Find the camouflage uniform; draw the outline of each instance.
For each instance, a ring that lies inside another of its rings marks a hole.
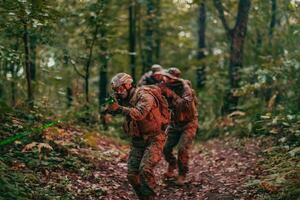
[[[179,69],[175,67],[172,67],[167,69],[167,73],[168,73],[178,78],[181,77],[181,71]]]
[[[159,71],[163,70],[163,68],[159,65],[156,64],[151,67],[151,71],[145,73],[141,78],[138,83],[138,86],[147,85],[155,84],[157,82],[155,81],[157,80],[153,79],[152,74]]]
[[[163,93],[168,99],[169,104],[172,111],[172,116],[171,123],[166,132],[168,136],[163,152],[166,160],[169,164],[169,168],[174,169],[178,167],[179,176],[180,175],[185,177],[188,172],[189,149],[195,136],[198,125],[197,98],[194,91],[191,87],[190,81],[182,79],[177,78],[169,74],[163,73],[157,73],[159,74],[175,80],[174,82],[161,85],[162,91]],[[173,154],[173,148],[178,144],[178,157],[177,160]]]
[[[162,152],[166,138],[166,134],[161,130],[162,124],[160,109],[155,97],[147,90],[147,86],[144,86],[136,88],[132,88],[126,101],[122,102],[123,104],[118,111],[127,117],[123,127],[125,132],[132,136],[132,145],[128,160],[128,180],[133,187],[136,193],[140,199],[152,199],[155,195],[155,188],[156,184],[153,172],[154,168],[162,158]],[[160,92],[161,92],[158,87],[154,86]]]

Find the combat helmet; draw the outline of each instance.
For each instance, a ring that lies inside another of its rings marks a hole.
[[[115,75],[111,80],[111,84],[112,88],[119,88],[119,87],[124,85],[127,84],[131,84],[133,81],[132,77],[129,74],[125,73],[119,73]]]
[[[170,67],[172,68],[167,69],[167,73],[168,73],[178,78],[181,76],[181,72],[178,68],[174,67]]]

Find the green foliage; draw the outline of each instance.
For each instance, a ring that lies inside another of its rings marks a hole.
[[[15,199],[20,198],[29,199],[28,196],[26,189],[22,186],[23,177],[21,173],[11,172],[13,173],[7,173],[9,169],[8,168],[6,164],[4,164],[0,159],[0,181],[1,187],[0,189],[1,197],[5,199]]]
[[[108,73],[108,80],[114,74],[121,71],[129,72],[128,33],[128,5],[130,1],[108,0],[75,1],[7,0],[0,3],[0,139],[39,126],[53,118],[62,116],[75,124],[86,125],[98,131],[100,120],[98,103],[99,73],[100,69]],[[300,33],[298,8],[287,1],[277,1],[276,22],[271,38],[270,33],[270,20],[272,15],[270,1],[253,0],[252,4],[244,49],[244,65],[240,72],[242,83],[235,93],[240,99],[238,106],[239,113],[222,117],[223,98],[229,87],[228,73],[229,43],[224,34],[224,30],[211,1],[206,1],[206,37],[205,60],[196,60],[198,27],[197,23],[198,1],[160,1],[160,15],[155,18],[159,28],[158,33],[161,44],[159,63],[164,67],[179,67],[183,73],[183,77],[196,83],[196,67],[205,66],[206,77],[205,88],[197,92],[199,99],[199,126],[198,139],[206,139],[226,135],[234,135],[243,137],[254,136],[271,136],[275,140],[274,148],[285,149],[284,153],[276,152],[288,160],[298,159],[300,135],[300,77],[300,51],[299,47]],[[45,168],[54,170],[56,166],[62,166],[70,171],[78,169],[82,163],[78,158],[72,157],[61,158],[60,152],[49,152],[48,159],[40,160],[37,150],[24,154],[16,143],[4,148],[0,164],[0,192],[6,192],[4,198],[10,199],[25,198],[32,198],[28,191],[38,199],[71,199],[60,184],[57,190],[48,187],[31,189],[39,178],[30,178],[30,186],[27,185],[23,173],[11,172],[5,173],[13,163],[12,158],[24,163],[31,169]],[[37,69],[37,79],[34,83],[35,106],[33,110],[28,109],[24,104],[26,97],[26,85],[24,65],[24,25],[27,26],[32,51],[36,57],[29,58],[35,61]],[[143,51],[149,47],[144,44],[147,15],[146,0],[138,0],[137,5],[137,47],[136,56],[138,77],[140,76],[143,63]],[[114,116],[107,131],[100,131],[110,136],[127,140],[129,136],[124,135],[121,124],[124,118]],[[270,175],[279,174],[270,178],[270,182],[283,179],[291,168],[279,165],[285,160],[270,156],[268,160],[276,159],[278,163],[269,163],[266,169],[276,166]],[[266,194],[266,200],[278,195],[282,199],[293,199],[299,192],[296,185],[290,179],[278,194]],[[233,27],[236,17],[237,5],[236,1],[223,1],[229,26]],[[90,101],[86,102],[84,93],[85,87],[84,77],[87,73],[86,68],[89,58],[91,59],[88,84]],[[25,143],[42,142],[41,137],[29,137]],[[67,93],[66,88],[71,88],[71,103]],[[108,67],[103,70],[103,61],[108,61]],[[93,54],[90,54],[91,45],[94,40]],[[291,161],[289,166],[293,166],[297,162]],[[12,100],[15,94],[16,101]]]
[[[299,179],[300,175],[299,170],[299,161],[300,155],[291,155],[287,152],[290,152],[286,146],[278,146],[269,148],[264,152],[265,158],[262,162],[261,166],[265,173],[257,179],[251,180],[248,185],[250,187],[256,187],[259,191],[259,199],[268,200],[278,199],[282,200],[289,199],[293,200],[297,200],[300,194],[300,189]]]

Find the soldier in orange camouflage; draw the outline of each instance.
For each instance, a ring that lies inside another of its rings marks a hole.
[[[166,138],[166,135],[162,129],[162,127],[166,122],[160,108],[161,101],[165,101],[166,105],[168,101],[162,96],[159,88],[155,86],[134,87],[132,83],[133,81],[130,75],[123,73],[119,73],[113,77],[111,83],[116,95],[120,102],[116,102],[109,106],[108,110],[114,113],[118,113],[124,115],[126,119],[123,127],[125,132],[132,136],[132,145],[128,160],[128,180],[134,189],[139,199],[146,200],[154,199],[156,195],[155,190],[156,184],[153,172],[154,168],[161,159],[162,153]]]
[[[152,65],[152,66],[150,71],[145,73],[141,78],[138,83],[138,86],[147,85],[154,84],[157,82],[153,79],[152,74],[156,72],[161,71],[163,70],[162,66],[158,65],[159,64],[156,64]]]
[[[166,72],[157,72],[152,75],[158,81],[163,93],[167,97],[169,104],[170,108],[172,111],[172,116],[170,125],[167,129],[167,133],[168,137],[163,152],[165,158],[169,165],[167,173],[165,174],[166,178],[170,178],[174,177],[174,170],[178,168],[178,174],[176,182],[177,184],[182,185],[186,182],[186,176],[188,172],[189,150],[191,146],[197,130],[198,124],[197,99],[193,89],[192,90],[190,81],[178,78]],[[177,160],[173,153],[173,148],[178,145],[178,155]]]

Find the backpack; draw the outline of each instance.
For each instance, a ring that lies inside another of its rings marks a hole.
[[[159,87],[154,85],[146,85],[148,86],[143,86],[143,89],[149,92],[155,99],[158,103],[161,115],[161,121],[163,125],[167,125],[170,123],[171,117],[171,113],[169,109],[169,106],[167,100],[161,93],[161,91]]]

